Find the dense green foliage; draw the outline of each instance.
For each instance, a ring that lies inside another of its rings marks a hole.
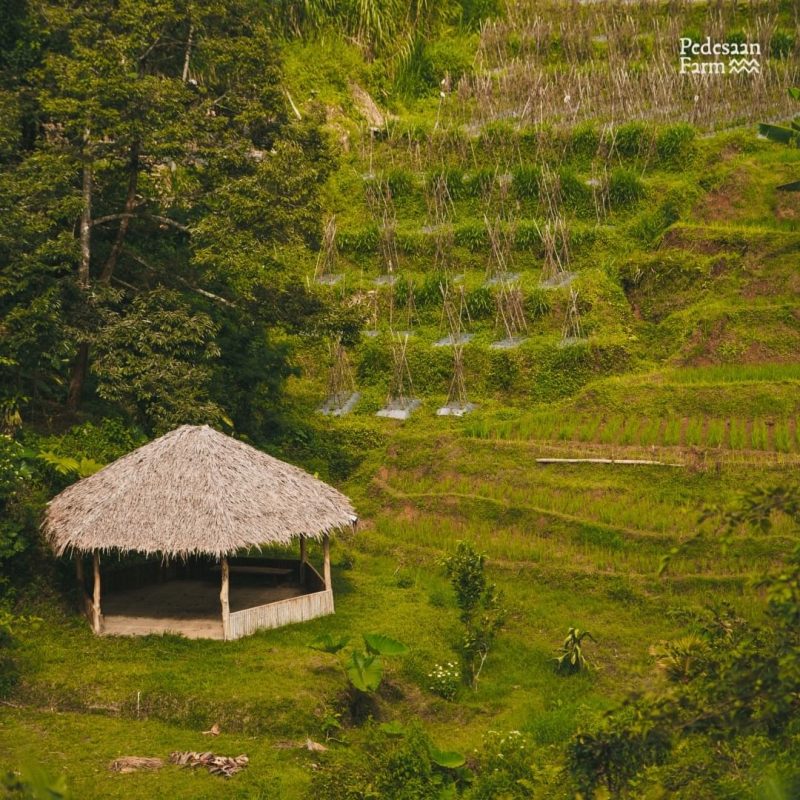
[[[2,398],[4,413],[51,414],[66,400],[71,411],[96,398],[123,412],[150,431],[161,432],[183,421],[235,426],[258,438],[267,434],[282,380],[289,374],[285,351],[268,333],[275,326],[303,327],[319,305],[304,289],[291,263],[291,250],[314,242],[318,227],[319,187],[331,168],[330,154],[315,114],[292,122],[279,83],[279,55],[259,6],[246,2],[197,8],[168,2],[156,6],[127,3],[111,11],[103,4],[83,4],[75,10],[58,3],[32,2],[24,6],[4,57],[0,78],[6,103],[2,184],[3,226],[0,237],[4,267],[0,292]]]

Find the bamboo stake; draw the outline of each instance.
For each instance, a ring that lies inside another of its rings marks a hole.
[[[323,573],[325,589],[331,591],[332,589],[330,550],[330,538],[328,534],[325,534],[323,539],[324,569]]]
[[[98,636],[101,632],[102,625],[101,604],[101,586],[100,563],[99,552],[93,551],[93,593],[92,616],[93,630]]]
[[[230,617],[229,594],[229,565],[227,557],[221,558],[221,588],[220,597],[222,617],[223,633],[223,640],[229,640],[230,636]]]

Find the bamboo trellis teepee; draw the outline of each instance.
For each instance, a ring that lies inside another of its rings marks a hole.
[[[487,285],[493,285],[519,276],[511,271],[514,234],[514,222],[509,220],[504,221],[498,216],[492,221],[484,214],[484,221],[488,234],[490,246],[490,254],[486,272]]]
[[[569,234],[566,223],[563,217],[559,215],[547,220],[541,228],[536,222],[537,231],[541,239],[544,255],[544,260],[541,277],[541,286],[551,288],[568,284],[575,276],[569,270],[570,261]]]
[[[340,334],[330,344],[331,358],[331,364],[329,374],[327,398],[320,410],[323,414],[334,416],[342,416],[352,410],[360,396],[355,387],[355,383],[346,350]]]
[[[468,401],[465,381],[463,356],[464,352],[464,344],[458,344],[453,347],[453,373],[450,385],[446,404],[437,410],[437,416],[462,416],[475,408],[474,404]]]
[[[444,274],[444,279],[449,281],[449,275],[452,265],[452,253],[454,245],[454,232],[451,224],[454,211],[454,206],[447,181],[446,176],[439,174],[426,184],[425,195],[428,217],[428,222],[426,229],[433,235],[434,249],[434,268]]]
[[[387,183],[381,187],[380,196],[381,201],[379,241],[383,270],[383,274],[379,276],[376,282],[381,283],[393,283],[395,279],[395,274],[399,264],[396,228],[397,223],[396,212],[390,188]]]
[[[562,345],[566,345],[575,343],[584,337],[577,303],[578,297],[578,292],[571,288],[567,305],[561,340]]]
[[[314,277],[317,282],[327,284],[335,284],[341,279],[341,275],[336,273],[337,256],[338,254],[336,240],[337,228],[335,215],[331,215],[327,220],[323,232],[322,245],[317,259]]]
[[[472,335],[466,332],[465,318],[470,323],[471,319],[466,299],[466,292],[463,285],[455,286],[450,281],[440,282],[440,291],[443,299],[442,312],[442,321],[446,326],[448,333],[445,337],[435,342],[433,346],[443,346],[463,344],[471,339]]]
[[[496,312],[496,327],[505,335],[504,339],[492,343],[491,347],[495,349],[502,349],[514,347],[522,342],[528,330],[524,307],[524,299],[522,290],[518,283],[513,281],[505,281],[500,284],[500,290],[495,294]]]
[[[398,419],[407,419],[415,408],[419,407],[420,401],[413,396],[413,383],[407,356],[408,342],[409,338],[407,334],[393,334],[391,346],[392,364],[392,371],[386,405],[377,412],[377,416]]]

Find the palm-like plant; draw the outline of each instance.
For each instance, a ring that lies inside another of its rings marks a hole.
[[[766,123],[759,123],[759,133],[772,141],[784,144],[789,146],[800,147],[800,114],[791,120],[788,126],[777,125]],[[795,192],[800,191],[800,181],[795,181],[778,186],[777,189],[781,191],[790,191]],[[800,101],[800,88],[789,88],[789,95],[794,99]]]
[[[708,658],[708,644],[703,638],[690,634],[667,643],[662,652],[658,653],[658,665],[664,672],[669,681],[675,683],[687,683],[703,671]]]
[[[587,631],[582,631],[578,628],[570,627],[567,635],[562,645],[559,656],[555,659],[556,663],[556,673],[564,675],[569,675],[587,671],[591,668],[591,663],[583,653],[583,641],[587,639],[596,642],[593,636]]]

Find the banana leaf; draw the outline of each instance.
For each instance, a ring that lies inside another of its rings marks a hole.
[[[407,646],[397,640],[381,634],[363,634],[364,641],[369,652],[376,655],[393,656],[406,654],[408,650]]]
[[[428,749],[431,760],[439,766],[451,769],[455,769],[463,765],[466,759],[462,754],[454,751],[444,751],[440,750],[431,744]]]
[[[355,688],[363,692],[373,692],[377,690],[382,680],[383,670],[380,658],[376,655],[371,655],[353,651],[346,663],[345,667],[348,677]]]

